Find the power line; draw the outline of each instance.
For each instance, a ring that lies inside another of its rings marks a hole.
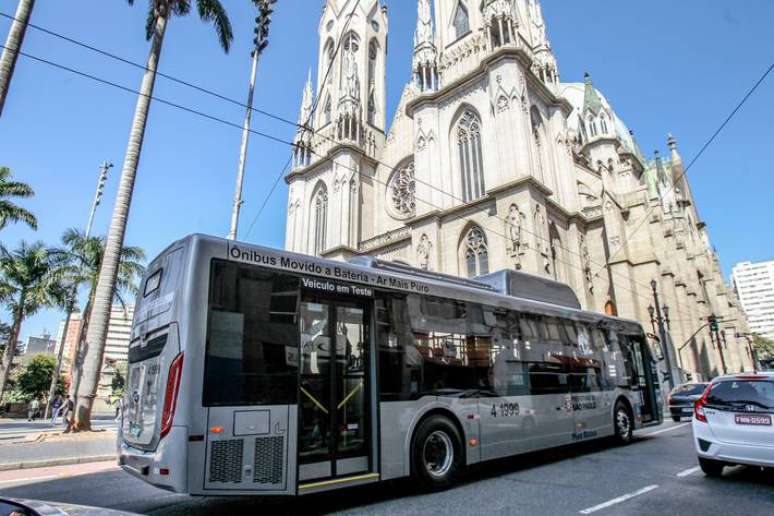
[[[245,129],[240,125],[208,114],[152,95],[148,96],[139,91],[70,67],[20,51],[18,55],[61,69],[106,85],[112,86],[121,90],[137,95],[143,95],[162,104],[170,106],[201,117],[241,130]],[[254,134],[291,147],[296,147],[295,143],[285,140],[263,132],[257,131],[251,128],[250,133]],[[650,302],[650,297],[634,291],[619,284],[617,287]],[[510,237],[490,227],[483,226],[487,231],[508,241]],[[566,260],[555,256],[555,260],[585,273],[585,270]],[[432,208],[442,210],[443,207],[415,196],[415,200],[422,202]],[[550,243],[550,240],[526,229],[522,228],[525,232]],[[360,171],[339,162],[340,167],[362,175]],[[374,178],[369,178],[375,182],[388,188],[388,183]],[[453,195],[441,189],[433,187],[438,191],[455,199]],[[454,215],[452,220],[466,218],[460,215]],[[324,159],[323,155],[311,150],[314,154]],[[262,205],[265,206],[271,192]],[[4,45],[0,44],[0,48],[8,48]],[[566,247],[560,246],[560,248],[569,251]],[[500,220],[506,220],[499,217],[494,217]],[[393,171],[398,167],[391,167]],[[277,177],[281,178],[282,174]]]
[[[683,171],[675,178],[665,193],[671,192],[689,170],[703,154],[721,132],[762,83],[774,68],[773,62],[747,93],[743,97],[736,106],[712,135],[705,143]],[[623,240],[615,252],[612,253],[608,256],[611,258],[621,251],[630,238],[639,230],[655,208],[655,204],[647,211],[638,224]],[[609,257],[608,262],[595,272],[597,274],[603,269],[609,267]]]
[[[316,111],[320,99],[319,95],[315,98],[312,109],[304,125],[298,124],[278,115],[269,112],[246,104],[238,100],[231,98],[185,80],[157,71],[157,75],[179,84],[189,87],[195,90],[244,108],[249,109],[269,118],[279,121],[319,136],[333,143],[337,143],[335,139],[328,136],[323,132],[311,128],[310,122]],[[88,49],[97,53],[143,70],[147,70],[146,66],[48,29],[32,24],[28,24],[32,28],[81,47]],[[245,235],[249,236],[252,230],[286,172],[292,161],[292,154],[282,168],[252,221]],[[348,16],[335,50],[334,55],[328,66],[324,79],[320,84],[326,84],[331,70],[352,17],[360,2],[358,1]],[[464,203],[464,200],[425,181],[415,178],[416,182],[449,196],[452,200]],[[522,230],[552,245],[550,239],[522,227]],[[594,261],[589,258],[589,265],[596,265],[600,267],[592,276],[596,276],[600,271],[608,266]],[[560,244],[559,248],[573,255],[583,258],[580,253]],[[611,274],[617,274],[627,281],[633,281],[644,288],[650,288],[649,286],[638,282],[611,270]],[[104,82],[104,80],[64,67],[69,71]],[[378,164],[385,166],[392,173],[396,168],[378,160],[373,160]],[[181,107],[162,99],[154,98],[160,102],[187,110],[190,108]],[[0,12],[0,16],[10,19],[16,19],[11,15]],[[222,121],[204,113],[203,116],[218,121]],[[507,224],[507,219],[493,215]],[[125,89],[125,87],[108,82],[106,83]]]

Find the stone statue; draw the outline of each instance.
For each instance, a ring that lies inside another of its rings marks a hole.
[[[354,50],[350,49],[346,54],[345,94],[359,101],[360,97],[360,85],[358,71],[358,67],[356,61],[356,56]]]
[[[415,33],[415,46],[418,46],[423,43],[432,43],[433,39],[433,32],[430,3],[430,0],[419,0],[418,2],[417,25]]]
[[[511,249],[514,254],[518,253],[521,244],[522,226],[521,213],[515,203],[510,206],[507,222],[508,220],[508,234],[511,241]]]
[[[429,270],[430,250],[432,246],[427,235],[423,234],[417,247],[417,261],[419,268],[425,270]]]

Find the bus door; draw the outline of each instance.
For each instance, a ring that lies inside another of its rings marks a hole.
[[[302,299],[299,312],[300,358],[298,445],[299,483],[320,485],[316,481],[356,476],[371,471],[373,462],[370,451],[370,397],[368,352],[370,348],[369,323],[369,309],[365,303],[333,300],[310,296]]]
[[[638,386],[642,396],[641,414],[642,418],[642,423],[645,424],[661,419],[661,413],[658,403],[654,378],[656,378],[655,366],[650,354],[650,350],[644,337],[629,334],[626,338],[630,344],[635,371],[635,377],[632,382]]]

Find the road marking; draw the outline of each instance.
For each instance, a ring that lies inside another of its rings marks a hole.
[[[0,481],[0,484],[11,483],[22,483],[30,481],[35,481],[51,479],[60,477],[60,475],[45,475],[47,476],[31,477],[16,479],[4,480]]]
[[[628,494],[623,495],[592,507],[578,511],[582,514],[590,514],[595,512],[620,503],[658,488],[658,485],[650,485]]]
[[[683,423],[671,427],[652,432],[641,434],[639,435],[647,436],[656,435],[667,432],[690,425],[692,423]]]
[[[690,475],[698,471],[699,471],[700,467],[696,466],[697,467],[690,468],[682,471],[676,474],[677,477],[685,477]]]

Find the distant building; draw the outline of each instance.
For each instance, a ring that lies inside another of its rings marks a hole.
[[[82,323],[82,317],[80,313],[73,313],[70,318],[70,321],[67,330],[67,336],[63,335],[65,328],[65,322],[64,320],[60,322],[57,338],[57,354],[59,351],[59,347],[64,344],[63,359],[70,364],[74,361],[76,346]]]
[[[756,263],[748,262],[742,262],[735,265],[732,271],[732,280],[744,311],[746,313],[749,331],[766,338],[774,340],[774,260]]]
[[[124,308],[120,305],[113,305],[109,321],[104,360],[109,361],[127,361],[132,320],[134,313],[134,305],[128,305]],[[77,350],[77,343],[83,322],[81,313],[72,313],[66,336],[63,336],[65,321],[61,321],[58,334],[57,342],[64,345],[63,358],[70,364],[74,363]]]
[[[132,321],[134,313],[134,305],[126,305],[125,309],[118,305],[113,305],[110,317],[106,342],[105,357],[106,360],[126,361],[128,358],[128,350],[130,341]]]
[[[57,341],[45,332],[42,336],[29,336],[23,354],[27,355],[44,354],[55,354],[57,346]]]

